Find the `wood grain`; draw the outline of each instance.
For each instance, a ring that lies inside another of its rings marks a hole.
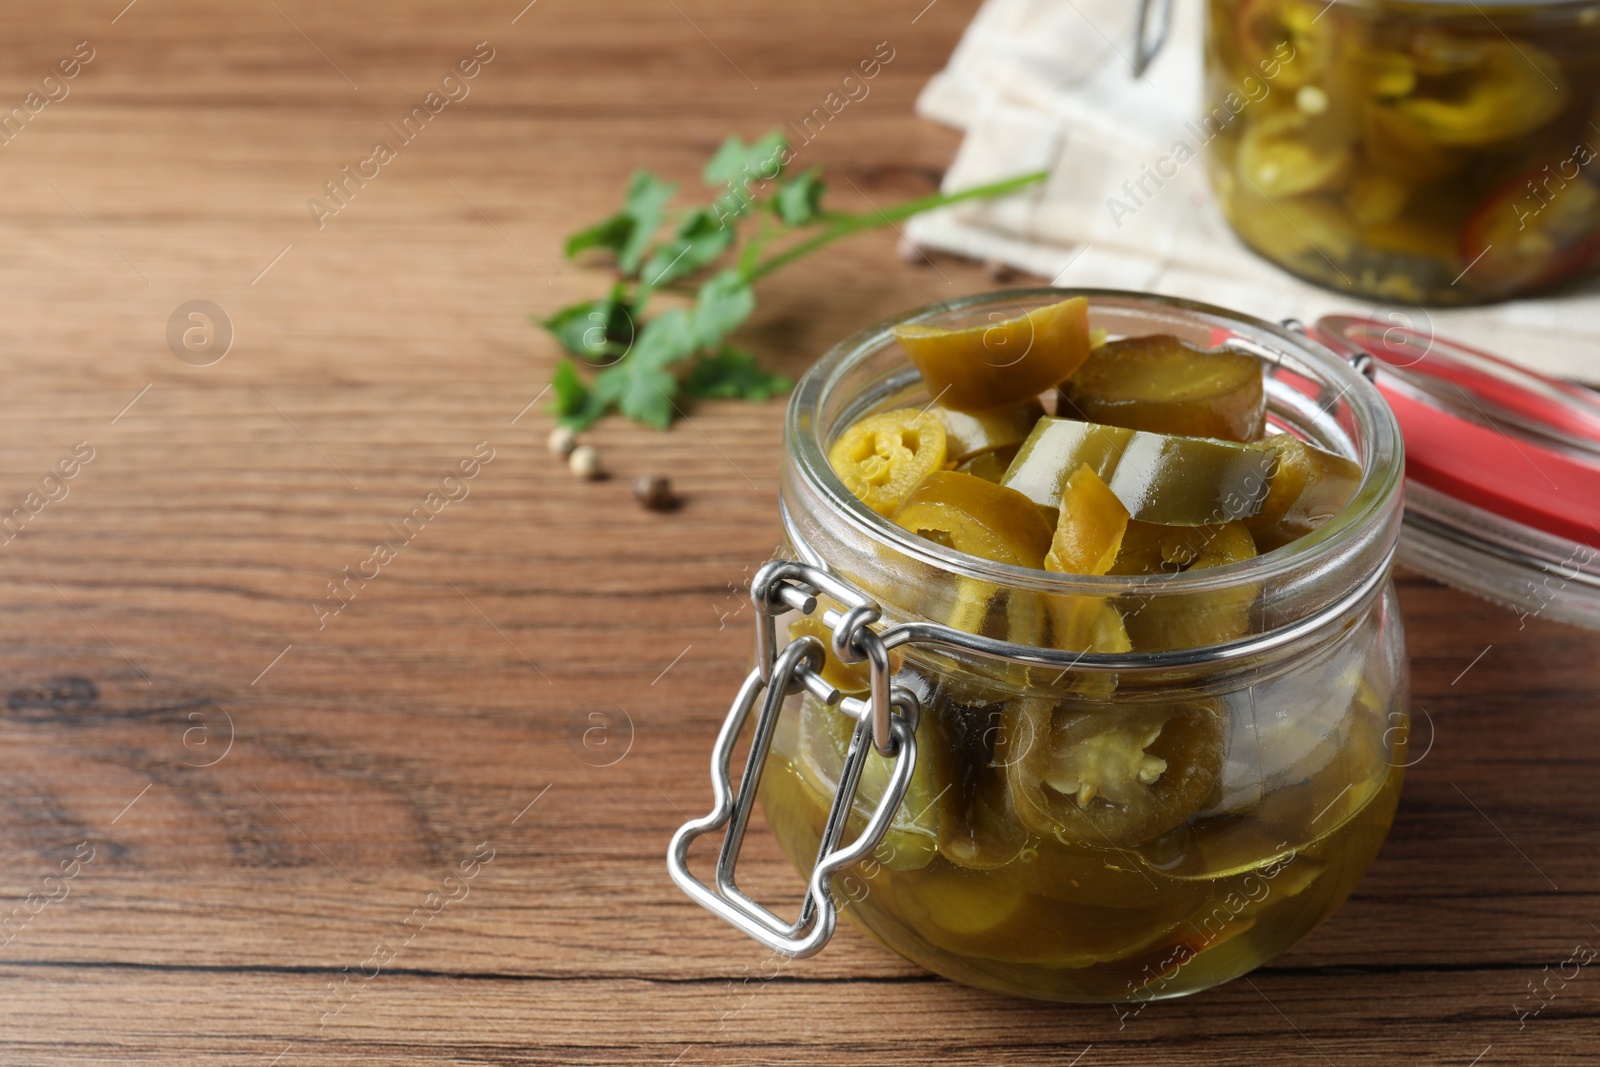
[[[730,130],[751,136],[809,112],[881,40],[896,58],[800,157],[829,167],[839,204],[859,207],[933,189],[956,137],[910,116],[914,93],[945,60],[974,2],[773,5],[669,0],[350,4],[96,1],[8,9],[0,103],[17,102],[84,39],[95,59],[1,151],[0,515],[11,513],[79,441],[95,456],[0,552],[0,892],[7,910],[65,892],[0,939],[0,1062],[21,1064],[590,1063],[1454,1063],[1580,1062],[1596,1046],[1600,980],[1585,969],[1532,1018],[1526,988],[1597,933],[1596,637],[1502,611],[1419,579],[1402,580],[1418,705],[1437,732],[1410,779],[1391,841],[1353,899],[1308,941],[1244,981],[1119,1022],[1114,1011],[1010,1001],[933,979],[846,929],[819,959],[780,966],[673,890],[661,859],[672,828],[708,803],[707,747],[747,659],[749,617],[737,589],[775,545],[780,405],[704,404],[668,435],[614,424],[595,434],[613,478],[582,485],[546,453],[541,393],[554,353],[525,317],[597,291],[600,275],[558,259],[560,236],[611,208],[630,170],[645,165],[692,186],[706,153]],[[745,340],[793,373],[836,339],[899,308],[995,284],[977,265],[902,266],[886,233],[869,235],[772,279]],[[463,103],[446,109],[319,231],[305,204],[483,40],[496,50]],[[495,458],[334,617],[311,608],[480,441]],[[165,339],[169,315],[195,298],[221,305],[237,333],[226,359],[204,368],[176,360]],[[796,882],[764,832],[751,841],[748,882],[777,896]],[[670,515],[634,506],[629,485],[644,470],[670,474],[686,503]],[[608,715],[611,763],[581,742],[592,712]]]

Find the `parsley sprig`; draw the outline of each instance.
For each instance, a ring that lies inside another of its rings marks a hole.
[[[537,322],[553,335],[570,357],[559,361],[551,381],[559,422],[581,430],[614,410],[635,421],[666,429],[680,413],[677,397],[763,400],[787,392],[793,383],[760,367],[751,353],[728,342],[727,338],[755,309],[754,283],[773,271],[845,236],[901,221],[917,213],[961,201],[1006,195],[1043,179],[1042,171],[951,194],[933,194],[863,214],[832,212],[821,206],[826,187],[816,166],[794,175],[784,172],[793,155],[780,131],[747,144],[730,136],[705,165],[702,179],[719,194],[708,204],[669,211],[678,187],[643,169],[630,178],[621,211],[570,236],[564,249],[568,259],[596,251],[612,259],[617,277],[605,297],[572,304]],[[663,292],[678,297],[673,305],[646,318],[646,311]]]

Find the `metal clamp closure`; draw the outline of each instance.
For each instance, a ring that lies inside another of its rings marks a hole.
[[[1142,77],[1165,43],[1172,23],[1172,0],[1159,0],[1161,7],[1152,15],[1153,0],[1139,0],[1137,8],[1133,46],[1134,54],[1131,61],[1132,73],[1135,78]]]
[[[711,762],[713,808],[708,815],[684,824],[671,839],[667,863],[674,882],[697,903],[776,952],[798,959],[819,952],[832,935],[838,915],[829,885],[833,874],[867,857],[879,845],[902,801],[917,759],[915,731],[921,708],[914,693],[891,684],[887,648],[871,626],[881,617],[876,602],[821,569],[790,561],[775,561],[762,568],[751,585],[752,600],[757,609],[756,664],[743,683],[719,732]],[[798,919],[789,923],[743,892],[736,883],[735,870],[777,723],[787,697],[803,690],[856,721]],[[821,677],[825,648],[816,637],[801,636],[776,653],[775,617],[793,609],[808,615],[816,610],[819,592],[844,605],[844,611],[826,610],[822,616],[832,631],[832,651],[846,663],[868,662],[872,681],[868,699],[845,698]],[[882,796],[853,843],[839,846],[855,806],[855,795],[864,765],[874,749],[894,761]],[[694,839],[725,827],[713,887],[702,882],[688,870],[687,852]],[[730,778],[733,751],[757,702],[760,706],[737,793]]]

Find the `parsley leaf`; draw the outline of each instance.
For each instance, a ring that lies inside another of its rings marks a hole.
[[[697,398],[767,399],[793,387],[787,378],[761,370],[752,354],[729,345],[726,340],[755,311],[754,281],[837,239],[955,202],[1009,194],[1047,177],[1042,171],[950,194],[933,194],[861,214],[823,213],[825,187],[817,167],[784,179],[784,169],[794,157],[782,132],[774,131],[748,145],[736,136],[726,139],[703,168],[704,181],[718,193],[712,203],[688,207],[659,241],[676,186],[643,169],[631,175],[620,211],[568,237],[564,251],[570,259],[592,249],[611,253],[621,276],[605,297],[564,306],[538,322],[572,357],[558,361],[551,380],[555,414],[563,425],[582,429],[615,409],[635,421],[666,429],[680,412],[674,400],[681,392]],[[698,284],[692,305],[675,307],[646,320],[643,312],[654,290],[721,263],[731,264]],[[754,215],[740,247],[739,221]],[[821,226],[800,239],[783,240],[819,222]]]
[[[747,146],[735,135],[727,138],[704,167],[703,176],[706,184],[711,187],[740,183],[748,177],[751,181],[774,180],[780,175],[785,164],[788,145],[784,133],[775,130]]]
[[[633,174],[626,192],[623,213],[633,222],[627,241],[618,252],[618,264],[626,274],[635,272],[656,232],[660,227],[666,205],[676,192],[676,185],[663,181],[650,172],[641,170]]]
[[[604,249],[617,253],[626,244],[633,227],[632,219],[619,213],[571,235],[567,240],[564,251],[567,258],[571,259],[590,249]]]
[[[725,344],[716,355],[703,357],[695,363],[683,383],[684,388],[692,397],[708,399],[742,399],[759,401],[788,392],[794,384],[788,378],[767,372],[757,365],[753,354]]]
[[[555,394],[555,409],[560,423],[576,430],[587,428],[606,414],[611,405],[597,396],[581,382],[571,360],[563,359],[558,364],[550,382]]]
[[[747,213],[754,204],[754,190],[764,182],[776,180],[781,174],[790,154],[787,141],[781,131],[774,131],[747,146],[736,136],[731,136],[723,143],[704,168],[703,177],[709,187],[725,187],[712,207],[719,225],[727,226],[731,221]]]
[[[677,378],[666,371],[636,363],[631,360],[602,371],[594,378],[593,391],[608,406],[615,404],[627,418],[662,429],[669,427],[676,412],[671,398],[679,389]]]
[[[660,370],[691,355],[697,346],[690,313],[683,308],[669,310],[647,323],[641,331],[635,350],[625,365],[650,370]]]
[[[633,420],[664,430],[670,426],[678,412],[670,397],[678,392],[678,381],[666,372],[641,369],[631,376],[619,405],[623,414]]]
[[[666,205],[676,192],[677,186],[662,180],[651,172],[640,170],[633,174],[625,191],[624,206],[620,212],[568,238],[565,248],[566,257],[571,258],[590,248],[599,248],[611,251],[616,255],[619,267],[625,274],[632,275],[637,271],[645,253],[662,223]]]
[[[626,298],[626,289],[619,283],[606,298],[573,304],[559,310],[547,318],[535,320],[555,337],[567,352],[590,362],[605,364],[614,362],[627,354],[635,340],[634,307]]]
[[[820,176],[820,169],[814,167],[780,184],[772,202],[773,210],[780,220],[789,226],[803,226],[817,221],[821,214],[820,204],[825,188]]]
[[[720,219],[712,208],[697,208],[690,212],[677,226],[671,239],[657,246],[640,271],[640,277],[647,286],[655,287],[689,274],[712,263],[730,247],[735,237],[735,228]]]
[[[754,312],[755,304],[754,293],[740,271],[731,269],[718,273],[701,287],[693,311],[693,337],[700,347],[713,348]]]

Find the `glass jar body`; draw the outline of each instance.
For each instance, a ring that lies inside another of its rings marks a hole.
[[[1296,943],[1341,905],[1377,854],[1394,816],[1406,763],[1407,683],[1403,634],[1392,587],[1388,585],[1329,641],[1294,651],[1273,677],[1238,678],[1218,685],[1117,686],[1108,696],[1039,688],[1025,694],[956,663],[905,661],[895,681],[923,691],[919,767],[897,817],[871,860],[834,880],[833,892],[843,915],[888,948],[944,977],[1010,994],[1073,1002],[1142,1001],[1197,992],[1246,973]],[[1023,808],[1023,790],[1051,788],[1035,780],[1028,747],[1126,736],[1158,725],[1181,736],[1162,749],[1168,772],[1206,779],[1206,795],[1191,812],[1181,800],[1163,812]],[[788,857],[803,871],[814,858],[853,721],[809,696],[790,697],[762,780],[762,807]],[[886,774],[870,765],[858,793],[858,825],[879,798]]]
[[[1300,939],[1342,902],[1377,853],[1394,814],[1406,760],[1408,678],[1403,629],[1388,572],[1399,524],[1399,454],[1388,413],[1369,385],[1331,354],[1287,333],[1181,301],[1125,294],[1090,294],[1091,320],[1114,336],[1163,331],[1254,352],[1266,362],[1271,424],[1344,451],[1368,469],[1350,512],[1307,539],[1194,580],[1094,578],[1077,584],[1040,573],[968,566],[959,555],[915,539],[866,511],[825,471],[825,445],[862,414],[919,400],[896,347],[881,328],[851,339],[820,363],[792,400],[783,496],[788,552],[843,579],[877,601],[885,624],[935,622],[998,640],[1001,655],[907,643],[890,652],[894,683],[918,697],[917,762],[908,791],[874,856],[835,877],[830,888],[844,915],[890,949],[945,977],[1012,994],[1073,1002],[1141,1001],[1198,991],[1248,971]],[[813,861],[855,722],[807,693],[788,697],[761,780],[761,805],[784,850],[803,872]],[[1135,653],[1120,668],[1051,653],[1042,620],[1111,612],[1127,630]],[[1046,290],[982,297],[920,312],[908,321],[961,326],[1061,298]],[[860,779],[850,834],[859,833],[888,781],[889,760],[872,755]],[[824,596],[816,612],[778,617],[778,638],[828,637],[819,615],[833,605]],[[831,658],[824,677],[845,692],[865,692],[864,670]]]
[[[1451,305],[1486,302],[1553,288],[1592,272],[1600,250],[1600,4],[1571,2],[1480,5],[1452,0],[1336,0],[1209,0],[1205,48],[1205,109],[1201,119],[1211,183],[1224,214],[1245,243],[1277,265],[1318,284],[1383,300]]]

